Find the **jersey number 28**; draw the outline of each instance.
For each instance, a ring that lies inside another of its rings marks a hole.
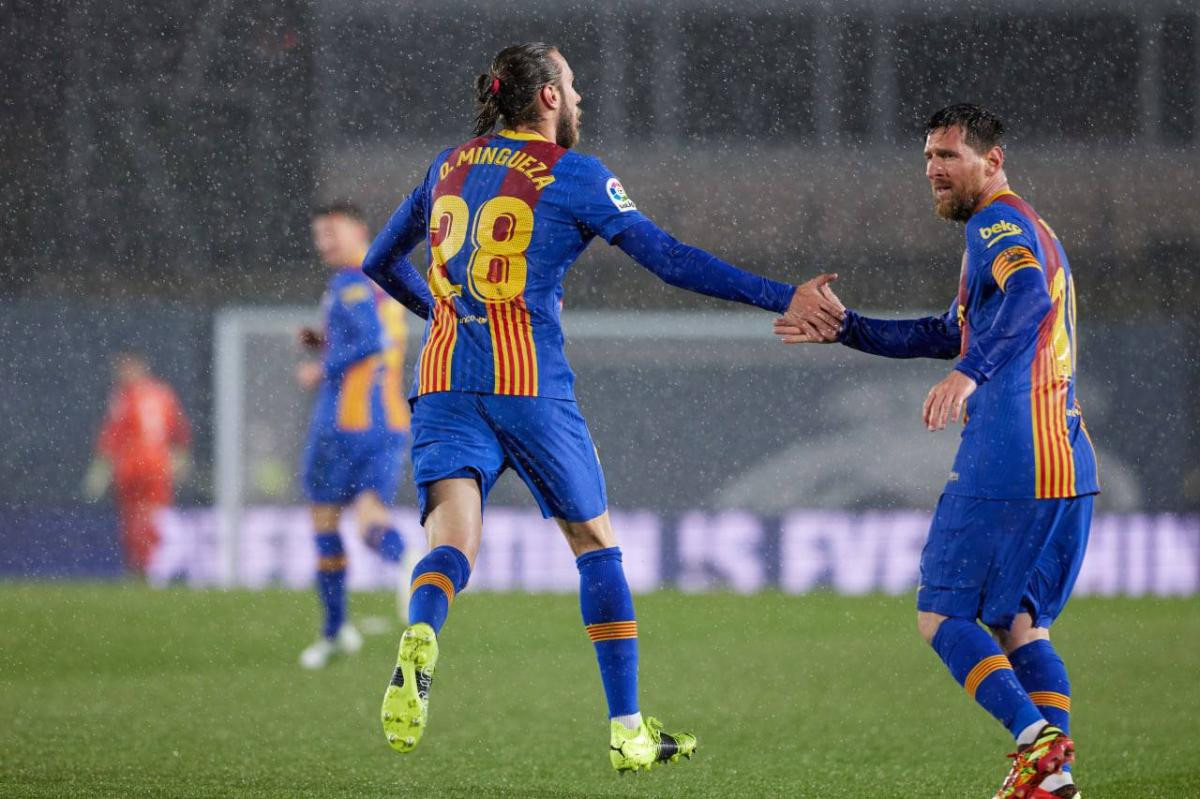
[[[467,273],[467,285],[472,295],[484,303],[507,303],[523,294],[527,278],[527,263],[525,252],[531,240],[533,229],[533,209],[520,198],[508,196],[493,197],[479,208],[473,226],[470,226],[470,209],[462,197],[446,193],[435,200],[430,217],[429,231],[432,260],[429,276],[430,287],[435,298],[444,300],[462,294],[462,286],[451,283],[446,264],[458,254],[466,242],[467,230],[471,228],[472,250]]]

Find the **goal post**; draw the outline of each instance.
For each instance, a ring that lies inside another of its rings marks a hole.
[[[243,510],[247,503],[268,500],[273,504],[293,504],[301,500],[293,488],[283,481],[272,487],[277,496],[265,498],[251,477],[256,471],[287,477],[286,457],[297,453],[294,434],[308,404],[294,381],[298,329],[320,322],[313,307],[236,307],[219,310],[214,321],[214,499],[218,553],[218,584],[227,587],[236,584],[238,540]],[[277,444],[276,451],[260,462],[254,456],[263,452]],[[263,391],[264,386],[275,385],[276,391]],[[265,426],[258,420],[270,420]]]

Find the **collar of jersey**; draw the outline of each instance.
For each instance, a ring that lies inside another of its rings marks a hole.
[[[988,206],[1001,197],[1007,195],[1011,195],[1019,198],[1018,194],[1010,189],[1006,188],[994,194],[986,200],[981,209]]]
[[[523,140],[550,141],[539,134],[530,132],[520,132],[510,129],[504,129],[499,131],[497,135],[507,138]]]

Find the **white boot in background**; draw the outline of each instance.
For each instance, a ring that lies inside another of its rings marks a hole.
[[[324,668],[339,654],[350,655],[357,654],[363,647],[363,636],[352,623],[347,622],[340,627],[336,636],[332,639],[322,638],[312,644],[302,651],[299,660],[301,666],[306,669],[313,670]]]
[[[339,629],[336,639],[339,652],[349,655],[357,654],[363,648],[363,637],[359,630],[350,622],[345,622]]]

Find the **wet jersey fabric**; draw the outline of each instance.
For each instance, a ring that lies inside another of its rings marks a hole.
[[[603,472],[587,425],[574,401],[539,397],[521,397],[453,391],[423,395],[414,404],[412,460],[422,524],[428,512],[428,486],[442,479],[468,477],[478,481],[483,502],[504,470],[512,468],[527,486],[545,517],[584,522],[603,514],[608,506]]]
[[[410,414],[403,390],[405,324],[403,308],[388,297],[355,267],[334,272],[322,301],[325,341],[322,363],[323,376],[314,407],[302,464],[302,481],[309,501],[344,504],[366,489],[376,490],[386,502],[393,497],[401,475]]]
[[[569,151],[532,134],[507,131],[476,139],[437,155],[425,180],[409,199],[412,214],[427,222],[430,259],[429,285],[433,301],[424,344],[415,368],[413,396],[448,390],[572,399],[574,378],[565,358],[560,317],[565,273],[597,234],[609,241],[627,228],[645,219],[626,195],[619,181],[596,159]]]
[[[1069,498],[1036,500],[1022,499],[1008,500],[967,497],[946,492],[939,500],[920,562],[920,579],[917,601],[918,610],[953,617],[982,620],[986,625],[1008,629],[1018,612],[1028,612],[1037,626],[1049,628],[1065,607],[1079,573],[1088,542],[1094,497],[1090,495]]]
[[[675,242],[639,212],[620,182],[598,159],[567,150],[535,134],[504,130],[438,153],[424,180],[396,212],[368,254],[364,269],[395,297],[428,319],[424,342],[415,369],[412,397],[448,390],[574,400],[574,376],[565,358],[561,320],[564,278],[571,265],[596,236],[618,244],[670,284],[778,311],[785,309],[795,288],[743,272],[700,250]],[[405,256],[424,237],[429,245],[430,267],[427,287]]]
[[[1046,499],[1082,496],[1099,492],[1095,454],[1076,397],[1075,374],[1077,359],[1075,293],[1069,263],[1056,234],[1027,202],[1007,190],[995,196],[968,220],[965,231],[966,243],[958,295],[946,316],[904,321],[873,320],[849,311],[839,340],[856,349],[893,357],[962,357],[955,368],[975,380],[979,387],[967,401],[962,439],[945,494],[992,499]]]
[[[795,288],[741,270],[697,248],[677,242],[639,212],[618,179],[597,159],[567,150],[535,134],[504,130],[438,153],[422,183],[402,203],[368,251],[362,270],[395,298],[428,321],[412,389],[414,476],[424,518],[429,486],[445,478],[474,477],[484,499],[502,471],[513,468],[529,487],[544,515],[572,521],[595,519],[608,508],[603,475],[589,432],[574,400],[574,377],[565,357],[561,319],[564,275],[597,235],[618,247],[670,285],[779,312],[789,307]],[[407,257],[421,240],[427,242],[430,266],[426,282]]]

